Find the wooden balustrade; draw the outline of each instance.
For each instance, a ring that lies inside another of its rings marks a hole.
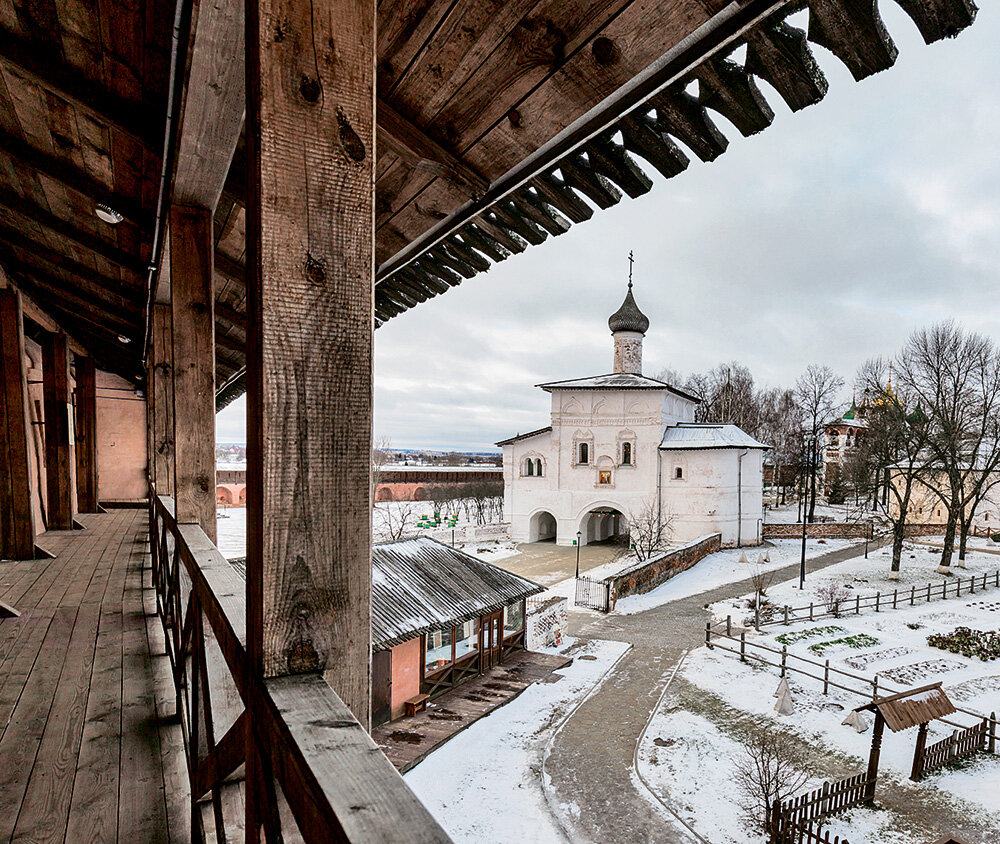
[[[302,674],[267,679],[252,675],[247,655],[245,583],[198,525],[176,523],[172,498],[150,495],[150,532],[153,582],[177,696],[177,713],[183,728],[191,788],[192,839],[225,842],[243,838],[244,785],[241,771],[250,752],[264,774],[262,793],[253,796],[264,812],[263,835],[266,842],[301,839],[306,842],[446,842],[450,839],[406,785],[354,716],[319,674]]]

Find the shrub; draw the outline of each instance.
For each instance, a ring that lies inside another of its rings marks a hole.
[[[978,658],[984,661],[989,661],[1000,658],[1000,633],[993,631],[982,631],[960,626],[950,633],[929,635],[927,639],[928,645],[971,658]]]
[[[820,599],[824,604],[828,612],[835,617],[839,617],[841,605],[849,599],[850,595],[845,586],[835,581],[827,581],[821,585],[817,591]]]

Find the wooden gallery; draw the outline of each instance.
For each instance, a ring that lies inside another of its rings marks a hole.
[[[421,538],[374,546],[372,574],[372,726],[400,717],[421,707],[426,701],[501,663],[513,650],[525,648],[525,599],[543,591],[542,586],[433,540]]]

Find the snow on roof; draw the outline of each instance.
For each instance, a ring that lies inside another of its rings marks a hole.
[[[495,445],[499,447],[519,441],[537,436],[541,434],[551,432],[552,430],[552,425],[523,434],[519,434],[515,436],[496,442]]]
[[[385,473],[392,472],[408,472],[441,473],[451,472],[464,473],[489,472],[502,473],[502,467],[491,464],[477,464],[457,466],[445,465],[410,465],[399,463],[383,464],[381,471]]]
[[[614,373],[583,378],[543,383],[535,385],[547,391],[555,389],[647,389],[666,390],[690,401],[700,403],[701,399],[662,381],[631,373]]]
[[[756,440],[736,426],[730,424],[680,423],[666,429],[660,445],[661,449],[672,450],[722,448],[740,448],[767,449],[771,447]]]
[[[538,584],[426,537],[372,546],[372,644],[374,649],[385,649],[435,629],[458,625],[545,590]]]

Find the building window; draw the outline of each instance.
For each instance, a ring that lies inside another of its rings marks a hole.
[[[524,474],[529,477],[534,475],[534,461],[530,458],[526,460]]]
[[[432,673],[451,664],[453,652],[452,646],[453,628],[447,628],[428,632],[426,639],[425,673]]]
[[[598,483],[601,485],[610,485],[612,482],[612,474],[611,470],[600,470],[598,476]]]
[[[675,480],[680,480],[684,478],[683,471],[683,467],[677,466],[674,470],[674,474],[673,476]]]
[[[478,637],[479,619],[473,619],[456,628],[455,657],[456,662],[478,650]]]
[[[622,465],[632,465],[632,445],[629,441],[622,444],[622,457],[621,461]]]
[[[578,462],[581,464],[589,464],[589,444],[585,442],[579,444],[579,458]]]
[[[543,476],[543,466],[542,462],[540,458],[535,460],[535,472],[536,476],[541,477]]]
[[[506,607],[504,613],[504,637],[510,636],[520,632],[524,629],[524,612],[523,603],[519,601]]]

